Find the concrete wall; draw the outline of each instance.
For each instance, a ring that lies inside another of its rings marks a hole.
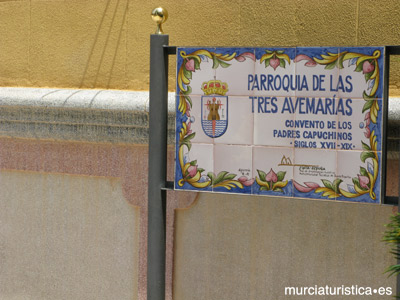
[[[274,300],[291,298],[285,294],[285,287],[343,286],[388,287],[395,291],[395,278],[388,278],[382,271],[395,261],[387,253],[388,247],[381,242],[384,226],[392,212],[392,207],[385,206],[351,203],[335,203],[327,201],[317,201],[249,196],[201,194],[198,201],[189,209],[177,211],[176,222],[174,277],[174,299],[205,299],[216,300],[235,299]],[[365,299],[361,296],[312,296],[291,296],[297,299]],[[391,299],[392,296],[379,297],[373,299]]]
[[[67,88],[101,88],[147,90],[149,77],[149,35],[156,30],[150,16],[151,9],[163,5],[169,12],[169,19],[163,27],[170,36],[170,44],[180,46],[315,46],[400,45],[400,29],[397,24],[400,16],[400,2],[396,0],[323,0],[254,0],[218,1],[208,0],[198,1],[80,0],[26,0],[12,1],[2,0],[0,4],[0,86],[60,87]],[[393,93],[400,94],[396,89],[400,88],[400,59],[393,58],[391,82]],[[171,71],[170,90],[174,89],[174,72]],[[174,70],[174,59],[171,59],[170,70]]]
[[[81,176],[49,173],[18,171],[1,171],[0,177],[0,298],[5,300],[80,299],[138,299],[139,233],[139,208],[131,205],[124,199],[121,181],[115,178]]]

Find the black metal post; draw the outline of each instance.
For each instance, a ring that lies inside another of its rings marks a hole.
[[[399,198],[400,194],[400,189],[399,191],[399,196],[390,196],[386,195],[386,180],[384,180],[387,176],[387,153],[388,149],[387,144],[388,137],[387,137],[389,118],[388,119],[389,93],[390,61],[390,57],[394,55],[400,55],[400,46],[385,46],[384,77],[384,88],[383,92],[384,102],[384,108],[383,113],[384,119],[383,126],[383,130],[382,167],[382,185],[381,192],[384,205],[385,204],[394,205],[398,205],[400,210],[400,202]],[[398,285],[398,290],[400,293],[400,276],[399,274],[397,279]],[[398,187],[400,188],[400,183]]]
[[[384,130],[385,128],[383,137],[385,138],[387,143],[387,129],[389,118],[388,119],[389,93],[389,84],[390,62],[390,55],[396,55],[392,52],[398,52],[398,49],[391,47],[388,52],[385,56],[385,80],[384,97],[386,109],[385,107],[384,112],[385,115]],[[400,274],[396,274],[396,290],[395,295],[399,295],[400,291]],[[382,153],[384,155],[382,159],[385,163],[385,168],[387,163],[387,145]],[[384,190],[384,194],[386,195],[386,179],[381,186]],[[398,197],[400,197],[400,177],[399,175],[398,186]],[[386,167],[382,173],[384,174],[383,178],[387,178]],[[400,198],[397,202],[398,208],[398,212],[400,212]],[[397,259],[397,264],[400,264],[400,258]],[[400,172],[400,159],[398,167]],[[400,146],[399,148],[399,154],[400,152]]]
[[[395,295],[399,295],[400,293],[400,274],[397,274],[396,277],[396,291]],[[399,166],[398,164],[399,172],[398,189],[399,193],[398,198],[398,212],[400,212],[400,158],[399,160]],[[397,259],[397,264],[400,264],[400,258]],[[399,146],[399,154],[400,152],[400,144]]]
[[[383,66],[384,66],[383,71],[384,71],[383,78],[383,101],[382,106],[383,110],[382,115],[383,119],[382,126],[383,126],[382,131],[382,148],[381,163],[382,167],[381,184],[381,192],[380,190],[381,203],[387,203],[385,198],[386,194],[386,180],[383,179],[387,177],[387,139],[388,117],[389,95],[389,77],[390,59],[390,55],[389,51],[387,47],[385,47],[384,59]]]
[[[165,300],[165,271],[166,237],[166,191],[163,190],[166,180],[167,148],[168,86],[168,55],[163,46],[169,44],[169,36],[161,34],[151,35],[150,44],[150,93],[149,116],[149,158],[148,181],[148,257],[147,280],[147,300]]]

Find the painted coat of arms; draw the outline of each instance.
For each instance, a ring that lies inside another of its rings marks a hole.
[[[228,97],[224,96],[227,91],[227,84],[216,80],[212,80],[204,83],[202,89],[205,95],[201,99],[202,111],[201,122],[204,133],[208,136],[212,138],[217,138],[221,136],[226,132],[228,125]]]

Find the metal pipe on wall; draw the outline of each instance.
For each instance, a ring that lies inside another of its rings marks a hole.
[[[166,181],[167,147],[168,93],[168,55],[164,47],[168,45],[170,36],[158,33],[150,36],[150,93],[149,116],[149,158],[148,181],[148,256],[147,279],[147,300],[165,300],[165,271],[166,237],[166,191],[162,189],[165,185]]]

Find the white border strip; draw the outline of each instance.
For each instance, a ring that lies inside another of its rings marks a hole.
[[[25,88],[3,87],[0,90],[0,105],[7,106],[17,106],[56,107],[94,109],[127,110],[131,110],[148,111],[149,107],[149,91],[133,91],[111,90],[95,90],[63,89],[41,88]],[[175,112],[175,93],[168,93],[168,108],[170,112]]]

